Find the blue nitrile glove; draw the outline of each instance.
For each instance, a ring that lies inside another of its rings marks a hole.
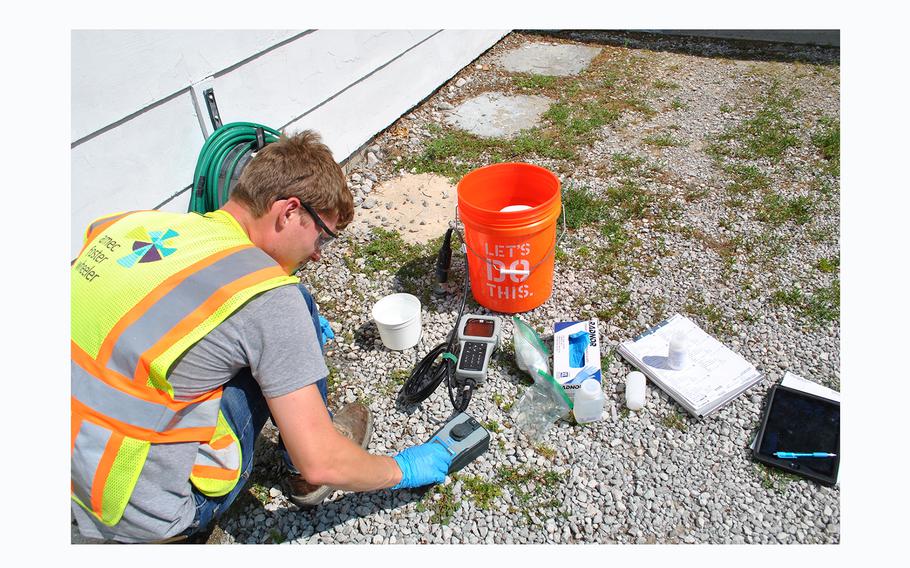
[[[584,356],[587,349],[590,344],[589,336],[587,331],[580,331],[569,335],[569,364],[570,368],[576,368],[584,366]]]
[[[401,481],[391,489],[398,489],[418,487],[431,484],[444,482],[453,457],[442,445],[436,442],[430,442],[408,448],[393,457],[403,473]]]
[[[319,314],[319,318],[321,330],[321,344],[324,346],[329,339],[334,339],[335,335],[327,319],[320,315]]]

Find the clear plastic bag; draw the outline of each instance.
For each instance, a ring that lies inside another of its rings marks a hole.
[[[549,350],[534,330],[529,326],[520,320],[517,316],[513,316],[513,342],[517,366],[522,370],[528,372],[536,382],[539,370],[549,374]]]
[[[539,371],[534,377],[534,384],[529,387],[513,408],[512,415],[520,433],[525,436],[534,444],[540,442],[555,422],[561,418],[565,418],[572,411],[572,403],[562,387],[547,372]]]

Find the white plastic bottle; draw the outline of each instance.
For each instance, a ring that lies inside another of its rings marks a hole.
[[[640,371],[633,371],[628,374],[626,381],[625,390],[626,405],[631,410],[639,410],[644,407],[646,394],[646,378]]]
[[[600,382],[596,379],[591,378],[583,381],[575,395],[573,409],[576,422],[581,423],[586,423],[596,421],[601,419],[605,401]]]

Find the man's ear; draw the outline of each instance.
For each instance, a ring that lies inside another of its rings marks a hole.
[[[284,227],[291,221],[295,214],[299,214],[300,205],[298,200],[295,198],[276,200],[273,204],[273,211],[276,215],[276,224],[279,229]]]

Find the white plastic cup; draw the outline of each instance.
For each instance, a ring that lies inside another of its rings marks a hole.
[[[581,423],[586,423],[596,421],[601,419],[604,406],[604,395],[602,390],[600,381],[594,378],[590,378],[582,381],[579,389],[575,392],[573,410],[576,422]]]
[[[638,371],[632,371],[627,375],[625,387],[625,392],[626,406],[631,410],[639,410],[644,407],[646,392],[646,379],[644,374]]]
[[[403,350],[416,346],[421,336],[421,304],[419,299],[411,294],[403,293],[398,293],[383,297],[375,304],[372,310],[372,317],[377,326],[382,342],[389,350]]]

